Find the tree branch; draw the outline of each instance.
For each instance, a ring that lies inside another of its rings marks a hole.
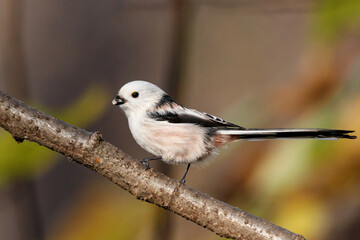
[[[15,140],[19,142],[26,140],[32,141],[58,152],[75,161],[95,171],[109,179],[139,199],[155,204],[167,210],[171,211],[208,229],[223,237],[238,239],[292,239],[301,240],[305,238],[280,227],[213,198],[205,194],[184,185],[179,184],[179,182],[151,169],[146,171],[144,166],[109,143],[103,140],[99,132],[91,133],[54,118],[19,101],[0,91],[0,126],[12,134]]]

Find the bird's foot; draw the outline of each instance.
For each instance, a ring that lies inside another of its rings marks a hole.
[[[186,180],[187,179],[183,178],[180,180],[180,184],[183,185],[185,184]]]
[[[151,157],[149,158],[145,158],[141,160],[140,159],[140,163],[145,165],[146,166],[146,170],[148,170],[150,167],[150,161],[155,160],[159,160],[162,158],[160,157]]]
[[[186,170],[181,180],[180,179],[180,184],[184,185],[186,181],[186,179],[185,178],[191,165],[190,162],[187,166]]]
[[[140,160],[140,163],[145,165],[146,166],[146,170],[148,170],[150,167],[149,160],[147,159],[144,159]]]

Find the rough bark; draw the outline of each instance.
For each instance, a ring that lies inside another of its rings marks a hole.
[[[103,139],[99,132],[92,133],[71,125],[37,110],[5,94],[0,91],[0,126],[12,134],[15,140],[19,142],[26,140],[32,141],[62,154],[68,158],[97,172],[129,192],[137,198],[154,204],[173,212],[206,228],[221,236],[236,239],[306,239],[302,236],[291,232],[274,224],[250,214],[242,210],[222,202],[187,186],[179,184],[179,182],[151,169],[146,171],[143,165]]]

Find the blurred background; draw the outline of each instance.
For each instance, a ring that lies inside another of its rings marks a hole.
[[[135,143],[130,134],[125,115],[110,103],[121,86],[130,80],[143,79],[159,85],[181,104],[219,116],[245,127],[312,127],[348,129],[360,131],[360,0],[310,0],[276,1],[254,0],[76,0],[0,0],[0,90],[63,120],[91,131],[100,131],[104,138],[138,159],[150,156]],[[191,168],[186,184],[218,199],[312,239],[360,239],[360,140],[323,141],[315,140],[272,141],[235,143],[220,152],[207,167]],[[150,204],[139,201],[106,179],[82,166],[70,162],[60,155],[30,142],[17,144],[8,133],[0,128],[0,239],[20,240],[27,239],[144,239],[148,240],[221,239],[214,234],[182,218]],[[180,179],[186,166],[170,166],[160,163],[152,163],[152,167],[176,179]]]

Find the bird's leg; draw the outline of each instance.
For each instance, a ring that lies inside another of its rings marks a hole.
[[[146,170],[148,170],[150,168],[149,161],[156,160],[160,160],[163,158],[159,157],[148,157],[150,158],[145,158],[141,160],[140,159],[140,163],[144,164],[146,166]]]
[[[191,164],[189,163],[187,166],[186,170],[181,180],[180,181],[181,184],[185,184],[185,180],[186,182],[185,178],[187,174]]]

